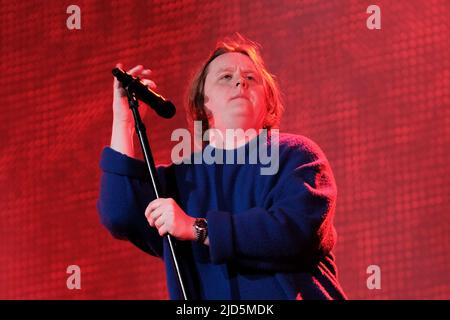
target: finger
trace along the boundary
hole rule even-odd
[[[156,85],[152,80],[146,79],[142,79],[144,80],[141,80],[143,84],[152,89],[156,89]]]
[[[154,222],[155,218],[151,214],[153,211],[149,209],[149,208],[148,206],[145,212],[145,216],[147,220],[152,227],[154,226]]]
[[[147,220],[149,224],[151,227],[155,227],[155,220],[150,214],[148,217],[147,215]]]
[[[152,74],[152,70],[148,69],[144,69],[141,73],[143,75],[144,75],[148,76]]]
[[[150,213],[149,219],[151,219],[154,223],[158,218],[162,217],[164,212],[164,208],[163,207],[159,207]]]
[[[151,212],[155,210],[155,209],[161,205],[161,197],[150,202],[146,209],[145,214],[146,217],[151,214]]]
[[[149,219],[149,216],[151,212],[151,207],[150,209],[151,201],[147,207],[146,206],[145,212],[144,214],[147,219]]]
[[[154,225],[158,230],[159,230],[164,223],[164,219],[162,215],[161,215],[155,220]]]
[[[152,211],[146,212],[146,216],[147,220],[152,227],[155,226],[155,221],[161,216],[162,216],[164,211],[162,207],[158,207]]]
[[[167,234],[167,230],[165,226],[163,225],[162,224],[161,228],[158,229],[158,234],[159,232],[160,236],[163,236]]]
[[[128,71],[129,74],[133,76],[141,72],[144,68],[142,65],[138,65]]]

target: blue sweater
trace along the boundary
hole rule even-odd
[[[208,218],[209,246],[190,241],[175,241],[175,248],[189,299],[343,299],[345,296],[337,280],[337,272],[331,251],[336,241],[336,233],[333,225],[336,197],[336,188],[333,175],[325,155],[315,143],[301,135],[279,134],[279,169],[276,175],[261,175],[262,164],[249,164],[248,158],[254,150],[247,144],[237,149],[223,152],[223,160],[227,156],[235,156],[245,148],[245,164],[174,164],[156,167],[161,184],[163,197],[172,197],[189,216]],[[182,299],[166,238],[160,237],[156,229],[149,226],[144,214],[145,208],[155,197],[149,182],[145,162],[124,155],[106,146],[102,153],[100,165],[103,172],[97,206],[102,223],[115,238],[127,240],[148,254],[162,258],[165,263],[168,290],[171,299]],[[208,145],[205,149],[213,155],[220,150]],[[270,140],[265,145],[269,150]]]

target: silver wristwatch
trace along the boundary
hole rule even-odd
[[[207,220],[203,218],[196,218],[194,224],[193,224],[196,236],[195,242],[196,241],[203,244],[206,239],[208,235]]]

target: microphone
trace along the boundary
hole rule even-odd
[[[154,92],[141,82],[138,77],[134,77],[124,71],[120,68],[114,68],[111,73],[116,77],[119,82],[121,82],[123,87],[128,89],[130,92],[135,94],[136,98],[142,101],[148,105],[155,110],[158,115],[164,118],[168,119],[174,116],[176,111],[175,107],[171,101],[167,100],[162,96]]]

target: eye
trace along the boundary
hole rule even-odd
[[[220,79],[223,79],[228,80],[232,79],[232,75],[230,74],[225,74],[221,76]]]
[[[250,74],[246,76],[246,79],[250,81],[256,81],[257,80],[255,76],[251,74]]]

